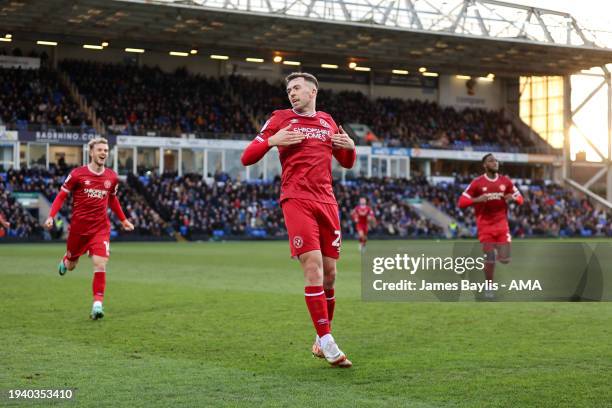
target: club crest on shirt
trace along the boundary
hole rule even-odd
[[[320,119],[320,124],[324,127],[329,129],[330,128],[332,127],[328,124],[328,122],[323,119]]]
[[[506,186],[505,185],[501,185],[500,188],[500,189],[503,193],[506,189]]]
[[[111,182],[109,180],[105,180],[104,185],[105,188],[109,189],[111,186]]]
[[[483,192],[486,192],[487,191],[487,187],[483,187]]]
[[[293,239],[293,246],[297,249],[301,248],[303,245],[303,240],[301,236],[295,236]]]
[[[84,183],[84,185],[89,186],[91,183],[91,181],[89,180],[85,180]]]

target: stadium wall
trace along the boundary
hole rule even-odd
[[[439,104],[445,106],[451,106],[460,109],[471,107],[472,108],[483,108],[491,110],[497,110],[504,107],[504,100],[502,88],[502,84],[503,80],[497,78],[493,81],[486,81],[478,79],[469,80],[465,79],[460,79],[455,76],[445,75],[441,75],[439,83]]]

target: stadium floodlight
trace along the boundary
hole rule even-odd
[[[173,51],[171,51],[170,50],[169,55],[174,56],[186,57],[189,56],[189,53],[185,52]]]
[[[214,54],[210,55],[211,60],[212,59],[219,60],[228,60],[229,58],[229,56],[223,55],[219,55]]]
[[[372,68],[368,67],[355,66],[354,69],[355,71],[359,71],[368,72],[372,70],[370,69]]]
[[[144,53],[145,51],[144,49],[136,48],[125,48],[125,52],[136,53]]]
[[[427,68],[425,67],[420,67],[419,69],[419,73],[420,72],[422,73],[427,71]]]
[[[106,42],[102,42],[101,45],[103,47],[108,47],[109,45],[109,43],[105,41]]]
[[[265,59],[259,58],[248,57],[244,59],[248,62],[259,63],[263,63]]]
[[[456,75],[456,78],[459,79],[465,79],[467,80],[471,79],[471,76],[467,75]]]
[[[58,44],[57,42],[51,41],[47,41],[39,40],[35,43],[39,45],[53,46],[57,46]]]
[[[300,66],[301,64],[301,63],[297,61],[292,61],[286,60],[282,62],[284,63],[282,64],[296,66]]]
[[[439,75],[438,73],[432,72],[423,72],[422,74],[423,76],[434,77],[438,77]]]
[[[338,69],[338,65],[332,64],[321,64],[322,69],[323,68],[330,69]]]
[[[357,65],[357,63],[355,62],[350,62],[349,64],[349,68],[352,69],[354,69]]]
[[[3,42],[10,42],[13,40],[10,38],[2,37],[1,39],[0,37],[0,41]]]
[[[487,76],[487,78],[491,79],[492,81],[495,77],[496,76],[492,73],[489,73]]]
[[[393,74],[402,75],[408,75],[410,71],[398,69],[393,69],[392,72]]]
[[[191,55],[196,55],[198,52],[198,50],[196,49],[192,49],[190,52]]]
[[[282,60],[283,59],[282,56],[276,55],[273,59],[274,62],[276,63],[280,63]]]
[[[96,50],[102,50],[104,47],[100,45],[83,44],[83,48],[87,49]]]
[[[9,33],[5,34],[5,38],[10,39],[12,39],[12,34],[7,34]]]

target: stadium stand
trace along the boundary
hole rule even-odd
[[[28,130],[40,130],[74,128],[80,128],[84,133],[92,127],[84,113],[80,111],[79,107],[71,97],[67,88],[61,84],[57,72],[43,66],[38,70],[0,68],[0,122],[9,129]]]
[[[42,237],[42,229],[36,219],[12,197],[10,196],[10,192],[7,188],[4,175],[0,174],[1,183],[0,184],[0,211],[6,220],[11,223],[10,227],[6,230],[0,227],[0,239],[5,238],[17,238]]]
[[[129,135],[174,136],[193,133],[207,136],[227,133],[252,135],[255,131],[251,122],[238,105],[234,104],[230,95],[226,90],[223,79],[190,74],[184,69],[177,70],[173,73],[165,73],[160,68],[140,67],[130,65],[66,60],[61,63],[60,68],[66,72],[79,89],[80,93],[96,111],[110,133]]]
[[[128,135],[173,136],[191,134],[211,138],[228,137],[248,139],[256,132],[254,124],[262,124],[274,109],[289,107],[282,83],[272,84],[262,80],[233,76],[215,78],[191,74],[182,68],[168,74],[156,67],[139,67],[132,65],[66,60],[61,62],[59,69],[66,72],[101,120],[109,133]],[[362,93],[351,91],[335,92],[323,89],[319,93],[318,104],[321,110],[332,112],[340,123],[362,123],[371,126],[379,140],[390,146],[456,149],[469,148],[486,151],[516,151],[533,146],[533,142],[523,135],[504,118],[501,112],[473,109],[458,110],[431,102],[385,98],[372,100]],[[3,70],[0,101],[2,121],[10,128],[24,128],[32,124],[48,127],[77,126],[88,131],[92,126],[61,84],[55,71],[44,68],[40,70]]]
[[[127,183],[122,183],[119,196],[123,208],[134,224],[139,235],[156,237],[173,235],[174,230],[187,239],[262,238],[282,237],[286,234],[281,208],[278,203],[280,181],[247,183],[230,179],[221,174],[210,185],[199,175],[191,174],[180,177],[171,172],[161,175],[129,176]],[[367,197],[377,219],[377,224],[371,230],[372,236],[409,238],[442,237],[442,229],[416,213],[410,206],[410,200],[427,200],[467,229],[469,238],[477,235],[473,208],[459,209],[456,205],[457,199],[471,178],[460,177],[453,183],[433,184],[421,177],[409,179],[359,179],[335,184],[334,188],[341,213],[341,227],[345,237],[354,236],[355,231],[349,215],[361,196]],[[580,197],[556,184],[534,181],[518,185],[527,200],[523,206],[511,206],[509,221],[512,235],[518,238],[541,236],[566,237],[612,236],[611,214],[597,208],[586,197]],[[48,171],[39,169],[11,170],[2,176],[2,206],[5,217],[13,223],[13,237],[40,236],[41,231],[36,220],[9,196],[10,192],[42,192],[49,200],[53,200],[67,173],[53,168]],[[118,235],[123,234],[113,214],[113,229]],[[62,211],[67,218],[70,212]]]

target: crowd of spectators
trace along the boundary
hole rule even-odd
[[[86,132],[90,127],[86,116],[72,98],[67,88],[62,85],[56,72],[43,66],[39,69],[0,68],[0,123],[10,129],[25,130],[54,130],[65,131],[77,128]]]
[[[154,198],[155,209],[169,220],[170,226],[184,236],[190,238],[201,236],[213,237],[234,236],[272,237],[286,234],[282,213],[278,204],[279,188],[278,182],[270,184],[248,184],[221,177],[209,185],[200,175],[191,174],[180,177],[173,173],[166,173],[161,176],[153,175],[130,179],[130,183],[137,189],[144,189],[143,196]]]
[[[146,200],[133,190],[126,183],[122,183],[118,191],[118,197],[125,214],[135,226],[135,231],[130,233],[125,232],[121,229],[119,219],[109,210],[113,235],[122,235],[127,234],[158,237],[169,234],[165,221],[147,204]],[[55,198],[64,180],[71,169],[61,169],[53,166],[48,170],[35,168],[16,170],[10,170],[4,174],[2,186],[8,191],[13,192],[42,192],[51,203]],[[72,203],[72,194],[65,201],[60,214],[70,223]]]
[[[142,176],[132,181],[143,187],[146,191],[145,195],[155,198],[157,209],[161,214],[166,214],[172,227],[186,237],[201,236],[221,237],[226,236],[267,237],[285,236],[287,232],[284,224],[282,210],[277,202],[280,192],[280,181],[249,183],[225,179],[219,182],[219,178],[209,185],[200,175],[187,175],[180,178],[174,174],[167,173],[161,176]],[[414,212],[408,204],[410,192],[404,188],[412,182],[388,179],[384,180],[365,180],[343,184],[336,184],[335,191],[339,204],[342,232],[351,236],[356,234],[350,214],[362,195],[369,198],[378,221],[371,231],[373,235],[403,237],[426,237],[441,236],[442,229]]]
[[[125,63],[105,63],[74,60],[63,60],[58,70],[66,72],[81,94],[95,111],[109,133],[129,135],[173,136],[191,134],[211,138],[234,136],[249,138],[257,132],[256,124],[263,124],[273,110],[290,107],[282,81],[272,84],[262,80],[233,75],[222,77],[211,77],[189,73],[185,68],[169,73],[158,68]],[[371,99],[357,91],[331,91],[323,88],[318,93],[317,107],[332,114],[339,124],[356,123],[365,124],[373,130],[375,139],[389,146],[459,149],[468,147],[475,149],[513,151],[534,146],[533,142],[514,128],[501,112],[467,108],[462,110],[441,106],[434,102],[388,98]],[[38,70],[2,69],[0,77],[0,120],[11,128],[25,129],[35,123],[42,129],[61,129],[67,127],[80,127],[84,132],[92,129],[86,115],[81,111],[59,79],[58,73],[44,65]]]
[[[287,233],[278,199],[280,192],[280,182],[278,178],[270,182],[240,182],[220,173],[213,182],[208,182],[200,175],[190,174],[178,177],[174,172],[161,175],[129,176],[127,183],[122,183],[118,193],[123,210],[136,227],[135,235],[148,236],[170,236],[177,232],[188,239],[282,237]],[[420,176],[411,179],[358,179],[335,184],[334,189],[339,205],[342,232],[345,237],[355,236],[356,232],[350,214],[360,197],[366,197],[375,214],[377,222],[370,230],[373,236],[404,238],[421,238],[442,237],[443,229],[417,213],[410,204],[426,200],[456,220],[461,230],[460,236],[475,237],[477,232],[473,208],[458,209],[457,199],[472,178],[458,178],[453,182],[432,183]],[[555,184],[540,181],[517,184],[526,200],[522,206],[511,204],[508,217],[512,236],[519,238],[536,236],[555,237],[575,237],[612,236],[611,214],[594,206],[586,197],[577,195]],[[49,170],[31,169],[0,173],[0,202],[5,218],[14,224],[7,235],[20,237],[40,235],[42,231],[36,219],[10,196],[10,192],[42,192],[51,202],[69,171],[53,167]],[[113,234],[123,234],[115,216],[111,214]],[[68,198],[61,213],[69,222],[71,198]]]
[[[21,238],[42,237],[42,229],[35,217],[19,204],[15,198],[11,196],[6,184],[4,182],[5,178],[4,174],[0,174],[0,214],[2,214],[5,220],[9,222],[10,226],[6,229],[0,226],[0,239],[4,237]]]
[[[184,69],[178,69],[172,73],[163,72],[160,68],[125,64],[118,64],[65,60],[60,65],[60,69],[66,71],[71,79],[77,86],[81,94],[95,110],[109,132],[116,134],[164,136],[179,136],[183,134],[253,134],[255,130],[249,118],[240,106],[234,103],[231,95],[225,85],[225,79],[190,74]]]

